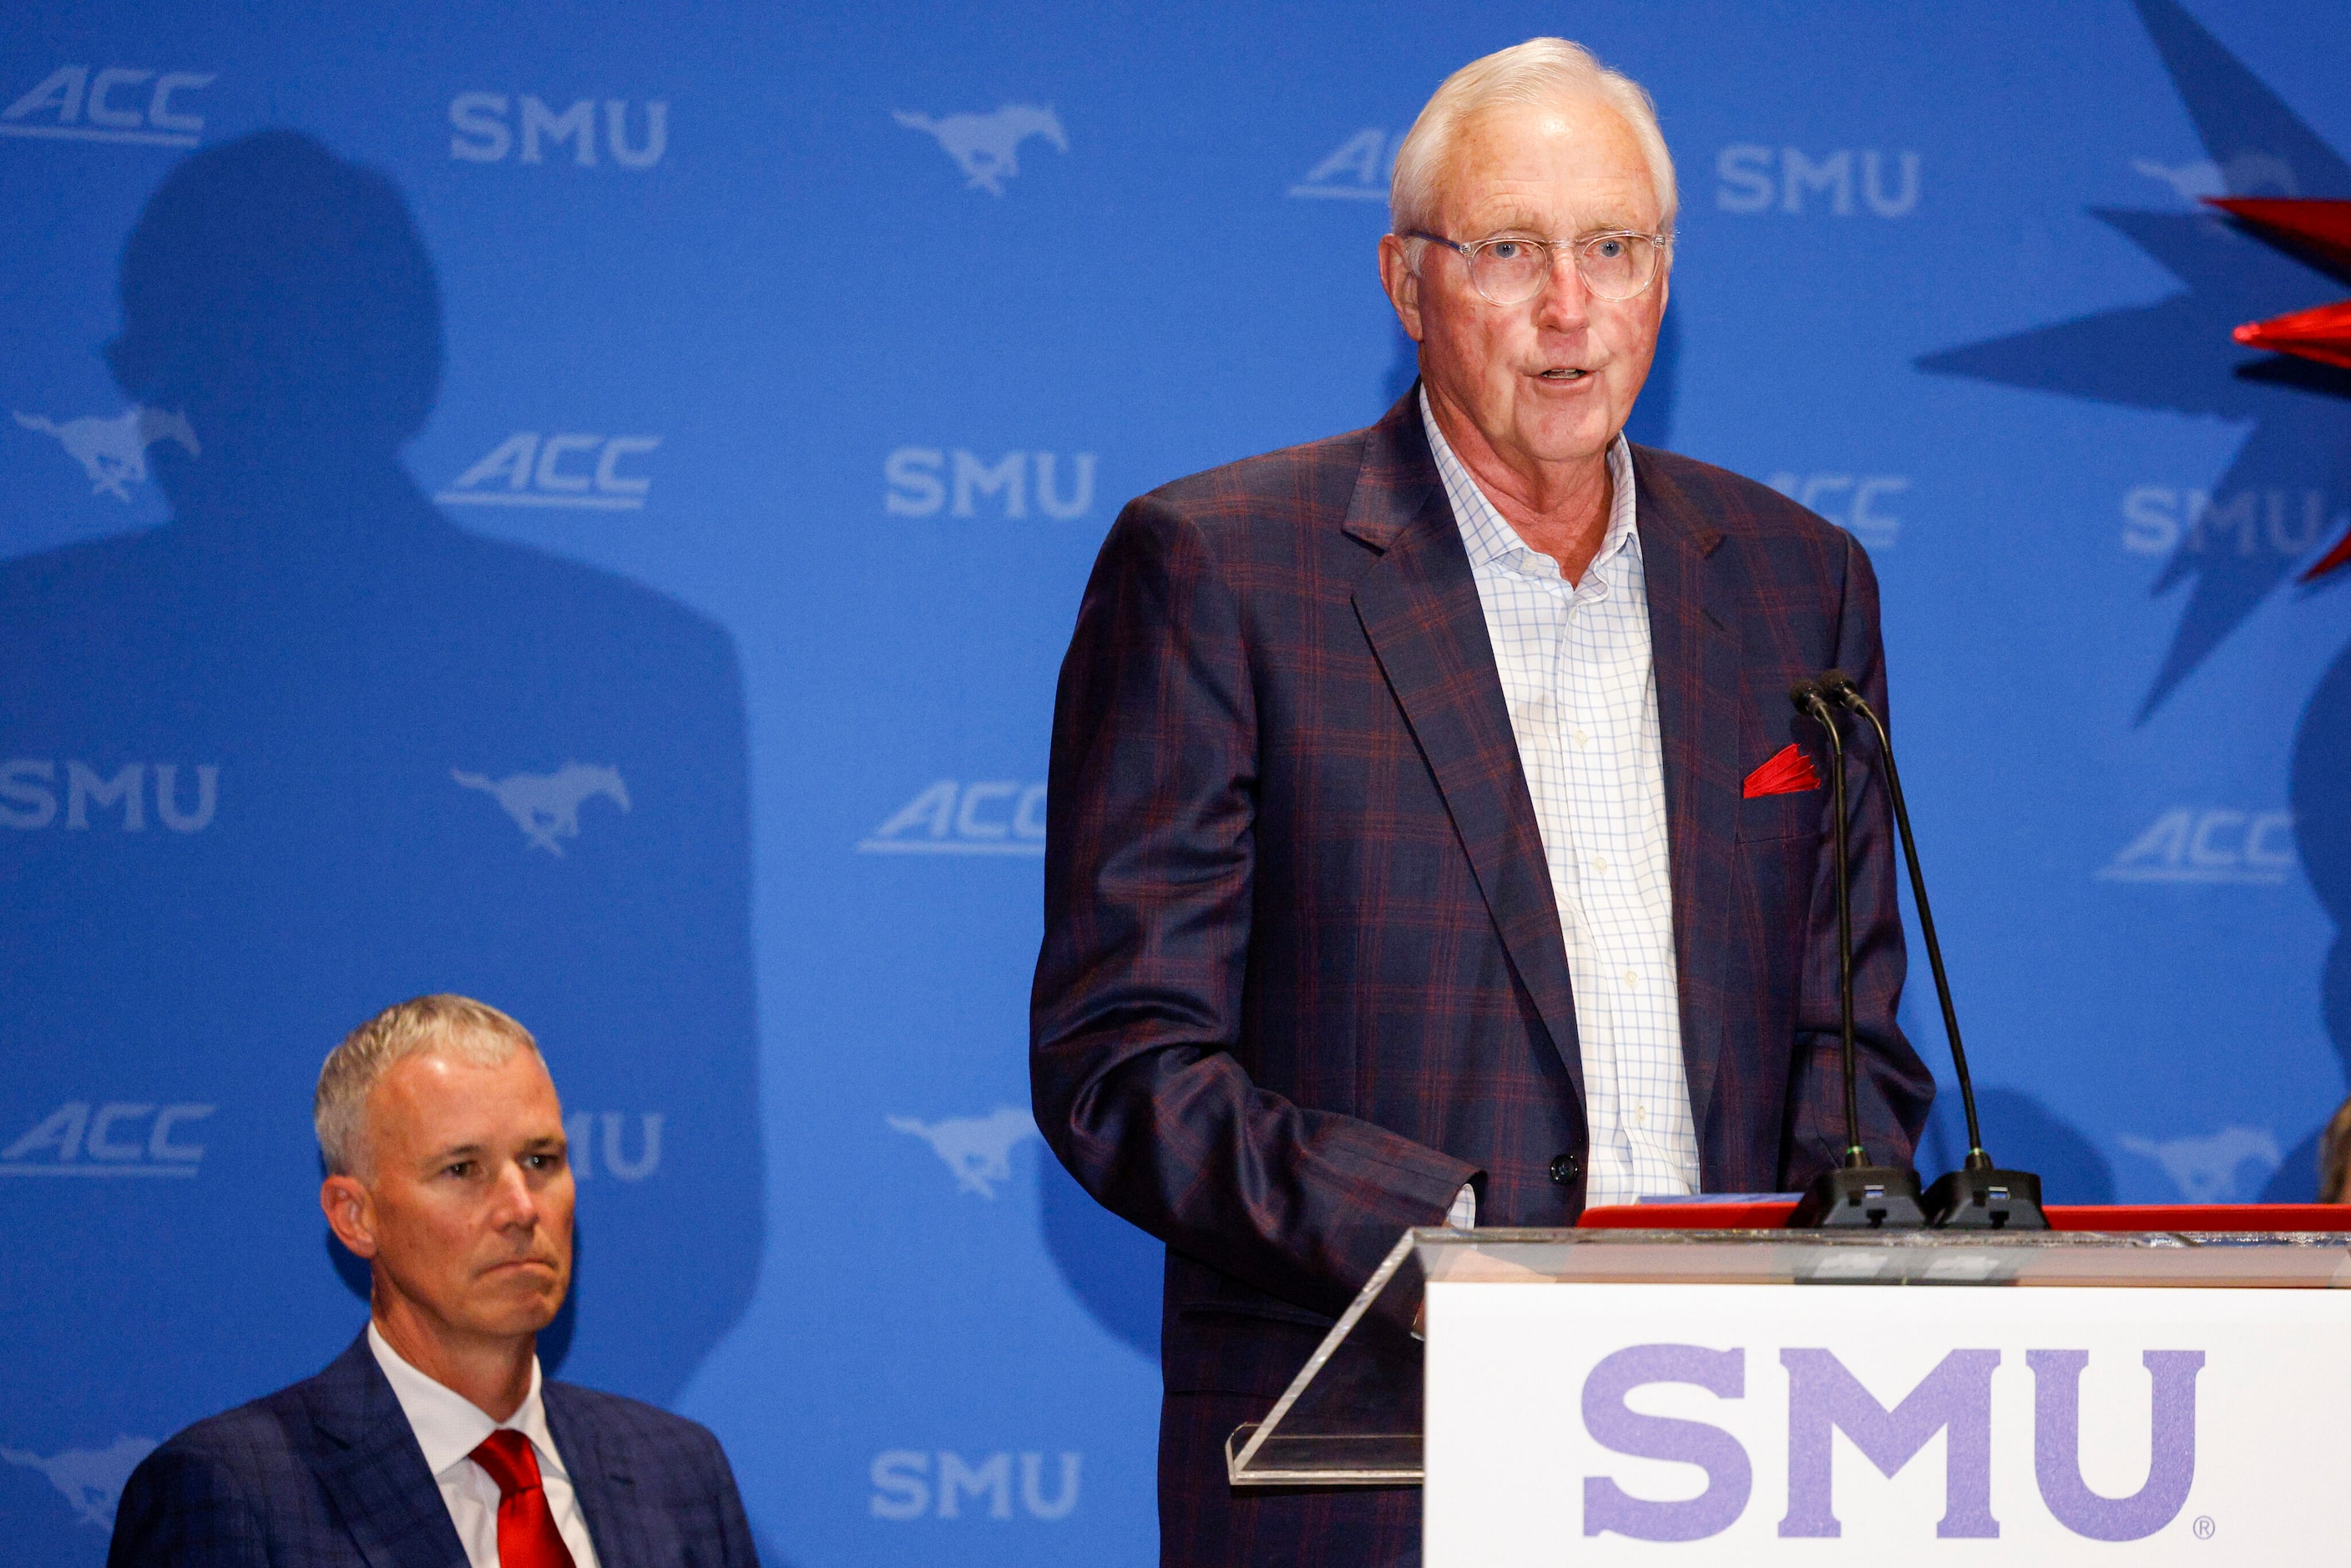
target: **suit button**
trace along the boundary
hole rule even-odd
[[[1563,1186],[1573,1185],[1582,1175],[1581,1161],[1573,1154],[1561,1154],[1552,1160],[1549,1166],[1549,1176],[1554,1183]]]

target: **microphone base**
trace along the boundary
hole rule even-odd
[[[1905,1230],[1923,1228],[1927,1222],[1916,1172],[1896,1167],[1860,1166],[1835,1168],[1823,1173],[1810,1186],[1786,1225],[1791,1229],[1864,1229]]]
[[[2042,1182],[2036,1174],[2015,1170],[1963,1168],[1947,1173],[1929,1186],[1923,1197],[1928,1224],[1934,1228],[1955,1230],[2048,1230],[2050,1227],[2042,1204]]]

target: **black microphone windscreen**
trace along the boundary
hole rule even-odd
[[[1823,672],[1818,682],[1824,692],[1833,697],[1841,697],[1846,693],[1855,690],[1855,684],[1840,669],[1833,668]]]
[[[1809,713],[1814,704],[1821,700],[1821,688],[1818,683],[1809,678],[1800,678],[1791,685],[1789,695],[1791,702],[1799,712]]]

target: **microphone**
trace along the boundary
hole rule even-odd
[[[1788,1222],[1789,1228],[1911,1228],[1924,1225],[1916,1171],[1873,1165],[1861,1139],[1854,1028],[1853,956],[1844,760],[1841,735],[1820,684],[1801,679],[1791,687],[1790,697],[1799,713],[1813,718],[1827,735],[1832,762],[1834,880],[1837,907],[1843,1097],[1847,1145],[1841,1166],[1822,1174],[1808,1188]]]
[[[1948,1173],[1927,1188],[1924,1202],[1928,1225],[1941,1229],[2048,1229],[2039,1176],[2029,1172],[2000,1169],[1983,1147],[1972,1082],[1887,727],[1843,670],[1830,669],[1817,683],[1826,697],[1864,716],[1876,732],[1896,823],[1899,831],[1914,899],[1956,1071],[1967,1125],[1969,1150],[1962,1169]]]

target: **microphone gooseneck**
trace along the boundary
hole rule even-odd
[[[1971,1079],[1897,766],[1886,726],[1842,669],[1830,669],[1818,683],[1824,695],[1865,718],[1875,732],[1884,764],[1894,819],[1899,831],[1908,877],[1959,1087],[1969,1141],[1966,1167],[1971,1170],[1989,1170],[1994,1163],[1983,1147],[1977,1106]]]
[[[1857,1091],[1857,1067],[1854,1033],[1851,915],[1844,762],[1842,737],[1819,683],[1801,679],[1791,687],[1791,699],[1798,710],[1815,719],[1826,735],[1831,754],[1834,864],[1838,925],[1839,993],[1844,1103],[1847,1145],[1843,1162],[1847,1168],[1862,1168],[1871,1164],[1861,1139]]]

